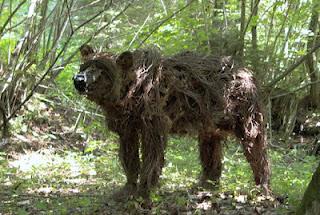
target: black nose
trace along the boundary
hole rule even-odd
[[[83,74],[76,74],[73,78],[75,88],[80,92],[84,92],[86,89],[85,75]]]

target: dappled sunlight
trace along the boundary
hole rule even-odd
[[[300,159],[303,155],[294,151],[289,155],[284,155],[278,152],[270,152],[273,165],[272,189],[275,194],[287,193],[287,196],[276,197],[287,203],[281,204],[273,197],[260,195],[261,190],[255,186],[252,180],[252,172],[240,148],[230,141],[226,142],[229,146],[225,148],[224,165],[220,184],[213,189],[206,189],[199,187],[198,182],[200,171],[200,165],[197,152],[197,140],[188,138],[171,138],[167,147],[166,162],[160,182],[162,189],[155,190],[152,196],[154,207],[152,211],[157,209],[165,211],[177,210],[181,211],[206,212],[210,213],[222,211],[226,214],[236,211],[244,213],[251,213],[254,208],[262,213],[270,210],[277,215],[277,210],[290,210],[288,203],[296,203],[311,176],[312,169],[317,162],[314,157],[303,156],[305,163],[301,163]],[[62,152],[58,153],[48,149],[17,155],[16,159],[10,160],[6,167],[4,163],[0,166],[7,171],[8,176],[2,175],[0,189],[11,190],[15,189],[23,195],[16,197],[7,194],[6,206],[11,208],[13,204],[20,204],[24,207],[36,210],[33,205],[38,204],[44,204],[54,208],[57,205],[63,205],[62,209],[77,207],[83,210],[88,210],[93,207],[122,211],[131,210],[141,210],[139,200],[130,200],[124,207],[122,204],[113,202],[112,191],[121,187],[124,181],[124,176],[119,164],[115,150],[116,145],[105,145],[104,148],[93,143],[89,154],[84,154],[77,152]],[[95,155],[95,146],[104,152],[103,154]],[[109,205],[105,206],[104,201],[108,201]],[[15,175],[9,173],[15,169]],[[77,203],[77,199],[82,199]],[[26,195],[30,196],[24,199]],[[47,201],[51,203],[43,203]]]
[[[18,155],[16,159],[9,162],[8,166],[17,170],[18,175],[22,179],[31,179],[36,183],[34,188],[28,188],[28,193],[36,193],[48,195],[50,193],[58,193],[73,194],[81,192],[82,188],[70,188],[67,186],[87,186],[96,184],[99,179],[96,176],[95,164],[88,162],[84,155],[83,158],[74,153],[68,153],[64,155],[58,155],[53,150],[47,149],[37,151],[35,152],[28,152],[25,154]],[[44,187],[40,186],[42,181],[46,181],[47,185]],[[63,183],[59,186],[55,183]],[[7,181],[7,184],[11,184],[10,181]],[[53,187],[49,187],[51,183]]]
[[[31,152],[26,152],[26,154],[21,154],[14,160],[9,162],[9,166],[12,167],[16,168],[21,171],[24,172],[30,172],[36,168],[42,167],[49,166],[54,163],[59,163],[58,157],[53,156],[51,151],[47,149],[42,150],[34,152],[30,151]],[[64,160],[60,159],[60,163]]]
[[[85,164],[78,159],[76,154],[68,154],[67,156],[63,157],[57,154],[55,154],[53,150],[48,149],[45,149],[34,152],[30,151],[25,154],[21,154],[14,160],[9,162],[9,166],[17,169],[23,172],[28,173],[34,173],[38,176],[40,176],[40,170],[47,169],[51,169],[56,171],[50,173],[50,175],[57,173],[57,171],[61,171],[66,174],[67,177],[76,177],[84,173],[91,176],[96,175],[94,164],[87,163]],[[47,177],[47,173],[46,173],[42,176]]]

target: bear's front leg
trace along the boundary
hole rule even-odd
[[[137,185],[138,175],[140,170],[139,147],[139,139],[138,132],[133,128],[128,128],[119,134],[120,138],[119,157],[124,171],[127,178],[127,181],[124,187],[119,191],[114,194],[114,198],[118,200],[123,200],[128,198],[136,194],[137,190]]]
[[[165,126],[160,118],[161,117],[154,117],[151,119],[145,120],[143,121],[142,138],[142,166],[140,174],[139,195],[143,197],[147,201],[149,200],[150,190],[152,188],[158,183],[159,177],[161,175],[162,169],[164,165],[164,156],[167,137]]]

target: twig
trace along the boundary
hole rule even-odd
[[[26,0],[24,0],[21,2],[20,3],[9,16],[7,20],[5,22],[0,30],[0,38],[4,35],[2,35],[4,31],[4,30],[15,14],[24,3],[26,3]]]
[[[97,117],[104,119],[106,117],[103,115],[98,113],[94,113],[92,110],[91,112],[83,109],[79,109],[71,107],[68,107],[60,103],[56,103],[56,105],[60,105],[58,106],[62,107],[66,109],[69,109],[75,112],[77,112],[81,114],[87,114],[92,116]]]
[[[168,14],[167,11],[166,7],[163,1],[164,0],[160,0],[161,3],[163,8],[166,15]]]
[[[24,23],[26,20],[27,19],[24,19],[22,20],[16,24],[10,27],[3,30],[3,33],[5,33],[12,30],[17,27]]]
[[[82,113],[90,115],[101,118],[105,118],[105,116],[101,114],[97,113],[95,113],[92,111],[88,111],[85,109],[81,109],[80,107],[80,109],[68,106],[63,105],[61,102],[57,102],[46,98],[47,99],[41,98],[40,99],[40,100],[46,103],[49,103],[50,105],[59,106],[64,109],[66,109],[71,110],[75,112]],[[67,99],[71,101],[74,106],[78,106],[76,104],[72,102],[69,98],[64,95],[66,98]],[[39,86],[43,87],[42,85]]]
[[[23,64],[33,52],[34,50],[35,45],[37,41],[38,40],[39,40],[46,28],[46,25],[42,25],[41,27],[36,34],[29,38],[27,39],[29,40],[31,45],[30,46],[28,50],[23,50],[22,47],[24,42],[22,42],[23,41],[26,39],[26,36],[21,40],[21,45],[16,45],[18,46],[16,47],[21,46],[18,53],[16,53],[16,59],[17,61],[20,57],[22,51],[25,51],[25,53],[22,59],[20,60],[18,66],[23,65]],[[53,10],[43,21],[43,22],[47,22],[47,21],[51,16],[53,14]],[[63,28],[64,29],[60,31],[60,35],[62,35],[67,25],[67,21],[66,20]],[[29,68],[27,68],[25,67],[22,72],[23,73]],[[42,59],[47,59],[48,57],[48,55],[47,55]],[[14,66],[15,70],[17,65]],[[54,50],[53,47],[51,51]],[[44,62],[42,61],[40,64],[41,64]],[[58,37],[57,42],[59,39]],[[19,66],[18,68],[20,69]]]
[[[131,1],[127,6],[114,17],[113,17],[111,21],[110,21],[106,24],[101,27],[88,39],[81,45],[83,45],[87,44],[98,34],[112,23],[128,9],[134,1]],[[80,48],[79,48],[73,52],[66,60],[64,64],[59,65],[59,67],[63,67],[68,64],[79,51]]]
[[[70,10],[69,5],[67,0],[65,0],[66,2],[67,11],[69,23],[70,23],[71,32],[75,31],[73,29],[73,27],[71,19]],[[73,3],[74,2],[71,2],[71,6]]]
[[[279,149],[283,151],[289,151],[287,149],[278,145],[276,145],[271,142],[269,144],[270,148],[275,148]],[[272,130],[271,128],[270,130]]]
[[[253,16],[253,13],[251,13],[247,23],[246,24],[245,28],[244,28],[243,32],[240,32],[243,34],[243,38],[248,28]],[[260,2],[260,0],[259,0],[257,1],[256,1],[254,6],[252,10],[252,11],[257,9],[258,6]]]
[[[273,87],[275,85],[281,80],[292,72],[301,64],[307,59],[307,57],[316,51],[320,48],[320,43],[318,43],[305,55],[301,57],[293,64],[286,70],[280,75],[270,82],[266,87],[269,88]]]
[[[304,85],[293,90],[289,92],[276,95],[271,97],[271,99],[273,99],[285,96],[291,94],[295,93],[295,92],[305,88],[311,85],[315,84],[320,83],[320,80],[314,82],[310,82]]]
[[[144,22],[137,32],[135,34],[133,38],[129,44],[128,48],[126,49],[130,49],[133,43],[136,39],[138,35],[145,25],[149,19],[150,18],[150,14],[148,14],[148,15]]]
[[[128,4],[128,5],[114,17],[113,17],[111,21],[99,28],[88,40],[83,43],[83,45],[88,43],[98,34],[112,23],[120,16],[129,8],[133,1],[129,3]],[[79,51],[79,48],[69,55],[69,56],[63,63],[57,66],[58,67],[64,68],[74,57]],[[83,23],[80,26],[82,26],[90,22],[87,21]],[[90,19],[90,21],[97,17],[96,15]],[[74,32],[76,32],[79,28],[79,25],[75,30]],[[110,1],[109,8],[111,5],[112,1]],[[62,70],[58,72],[60,72],[64,69],[60,69]],[[56,69],[55,67],[54,69]]]
[[[90,3],[83,6],[78,7],[80,8],[76,8],[70,12],[72,12],[72,13],[76,12],[80,10],[83,10],[87,8],[92,8],[97,4],[103,1],[101,0],[97,0],[93,2],[90,2]],[[111,1],[112,3],[112,0]]]
[[[104,12],[105,12],[106,8],[104,8],[101,10],[96,14],[90,18],[79,25],[74,31],[76,31],[81,28],[85,25],[87,24],[99,16]]]
[[[190,0],[192,1],[188,1],[190,2],[188,3],[183,7],[176,11],[168,17],[160,22],[145,38],[139,45],[138,48],[139,48],[143,45],[145,41],[149,39],[150,36],[154,33],[165,23],[169,20],[176,15],[181,12],[189,6],[194,2],[194,0]]]
[[[95,18],[92,18],[78,26],[69,36],[64,44],[62,48],[55,58],[52,63],[44,73],[42,76],[35,84],[28,95],[26,97],[12,112],[7,119],[7,121],[8,121],[14,117],[18,110],[20,110],[29,100],[33,95],[36,90],[45,78],[53,68],[60,57],[64,52],[67,46],[71,40],[74,34],[82,27]],[[133,1],[132,1],[108,23],[104,25],[95,32],[86,42],[86,43],[90,42],[93,38],[105,28],[108,26],[121,15],[129,8]],[[71,56],[66,60],[71,60],[73,56]]]
[[[76,133],[78,126],[80,122],[80,120],[82,116],[83,112],[80,112],[77,118],[74,126],[73,127],[73,133]]]
[[[0,14],[1,16],[2,12],[4,6],[5,0],[3,0],[0,6]]]
[[[125,8],[121,11],[107,23],[101,27],[86,41],[83,45],[88,43],[97,35],[103,30],[107,27],[112,23],[119,17],[131,6],[134,1],[135,0],[133,0],[127,4]]]
[[[35,84],[30,92],[22,102],[13,110],[11,114],[7,119],[9,120],[13,118],[13,117],[20,108],[26,104],[33,95],[36,90],[38,87],[49,73],[54,66],[57,61],[65,50],[72,37],[73,36],[70,36],[65,43],[61,50],[56,57],[52,63],[42,76]],[[74,33],[70,34],[73,35],[73,34]]]

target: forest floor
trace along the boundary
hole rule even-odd
[[[142,199],[132,199],[126,202],[116,202],[112,197],[112,193],[119,189],[125,182],[125,177],[120,166],[117,156],[117,136],[111,133],[101,131],[103,127],[100,122],[92,121],[89,116],[82,124],[74,124],[70,118],[78,118],[75,114],[71,114],[67,111],[38,98],[29,104],[24,111],[23,115],[17,117],[12,124],[12,137],[4,150],[0,151],[0,214],[111,214],[288,214],[293,213],[300,201],[319,159],[314,156],[310,156],[303,150],[288,144],[270,148],[269,152],[272,165],[272,178],[271,185],[273,192],[273,196],[263,196],[253,182],[251,170],[244,158],[241,147],[232,139],[228,139],[225,144],[224,170],[219,186],[214,189],[204,189],[197,186],[197,181],[200,171],[196,139],[191,137],[170,137],[166,153],[166,162],[160,182],[160,187],[153,191],[151,197],[153,204],[151,209],[147,210],[141,207]],[[308,144],[308,140],[304,140],[304,144]]]

